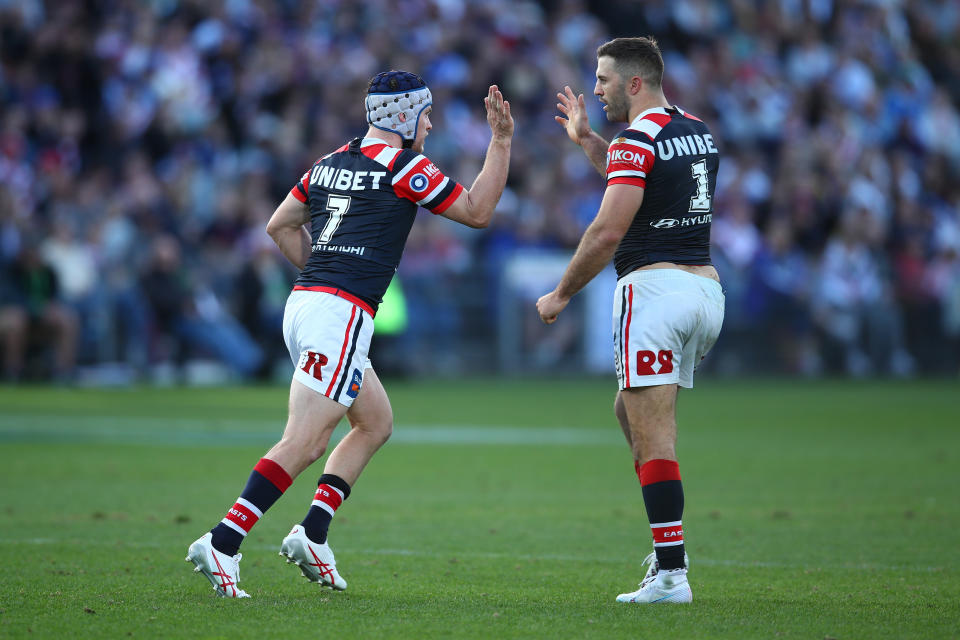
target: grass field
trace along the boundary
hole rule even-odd
[[[304,514],[321,468],[304,473],[245,541],[240,583],[254,598],[242,601],[221,600],[183,559],[188,544],[220,519],[242,488],[250,469],[283,428],[285,388],[84,390],[0,387],[0,637],[343,638],[959,638],[960,625],[960,385],[956,382],[702,382],[696,392],[681,394],[679,450],[687,505],[684,522],[695,602],[685,607],[640,607],[614,603],[615,594],[634,589],[652,544],[629,452],[612,416],[612,381],[458,381],[387,382],[396,415],[395,438],[378,454],[333,522],[330,540],[349,591],[334,594],[307,583],[277,555],[280,540]]]

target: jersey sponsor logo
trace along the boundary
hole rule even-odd
[[[685,218],[681,221],[681,226],[692,226],[711,223],[712,219],[712,214],[704,214],[706,215],[693,216]]]
[[[429,163],[424,169],[424,173],[431,179],[438,175],[440,171],[438,167],[434,163]]]
[[[705,155],[709,153],[715,154],[719,153],[713,142],[713,138],[711,134],[699,135],[693,135],[679,136],[656,141],[658,156],[663,160],[669,160],[675,156],[679,157],[687,155]]]
[[[664,229],[672,228],[679,225],[680,221],[676,219],[672,218],[666,218],[656,221],[652,221],[650,224],[653,228]]]
[[[312,250],[314,252],[335,252],[352,254],[360,256],[364,255],[366,247],[354,246],[326,245],[318,241],[318,242],[313,245]]]
[[[687,217],[682,219],[666,218],[655,221],[651,221],[650,226],[659,229],[670,229],[678,226],[685,227],[711,223],[712,219],[712,214],[707,214],[703,215]]]
[[[422,173],[418,173],[409,179],[409,185],[411,190],[416,193],[421,193],[429,187],[430,182],[428,177]]]
[[[386,176],[386,172],[361,171],[353,171],[346,169],[340,169],[330,166],[316,165],[310,173],[310,184],[319,186],[326,189],[361,191],[368,188],[379,189],[381,179]]]
[[[346,392],[346,395],[351,398],[356,398],[360,390],[362,383],[362,375],[359,369],[355,369],[349,387]]]
[[[632,165],[639,169],[644,167],[645,157],[642,153],[627,149],[611,149],[608,153],[608,164],[615,163],[627,163]]]

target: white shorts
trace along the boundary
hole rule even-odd
[[[717,339],[723,322],[725,298],[719,283],[712,279],[675,269],[636,270],[619,279],[614,299],[613,323],[616,369],[620,389],[676,383],[685,388],[692,388],[694,369]]]
[[[293,378],[311,388],[349,408],[361,389],[365,369],[371,366],[368,356],[374,325],[372,314],[357,304],[332,293],[295,289],[288,298],[284,312],[283,325],[284,339],[295,367]]]

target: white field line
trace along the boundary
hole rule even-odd
[[[535,554],[457,550],[445,551],[387,548],[368,549],[338,546],[336,553],[346,555],[368,555],[401,556],[432,558],[472,558],[516,561],[577,562],[623,565],[635,562],[639,567],[643,554],[639,553],[633,561],[623,555],[611,556],[548,554]],[[933,566],[899,565],[876,563],[841,564],[833,563],[823,566],[804,564],[760,561],[744,562],[740,561],[695,557],[691,562],[691,566],[761,568],[771,569],[832,571],[837,569],[855,571],[895,571],[906,570],[936,573],[947,571],[947,566]],[[21,546],[80,545],[84,547],[146,549],[171,549],[171,545],[145,541],[137,542],[126,542],[99,540],[78,541],[74,539],[37,538],[0,538],[0,545]],[[253,551],[269,553],[279,551],[279,545],[248,544],[243,547],[244,552]],[[184,542],[183,549],[175,549],[178,554],[185,551],[188,544]]]
[[[278,440],[283,430],[283,423],[257,420],[206,420],[186,418],[126,418],[114,416],[91,416],[33,415],[18,417],[0,415],[0,442],[67,442],[74,443],[99,442],[123,444],[193,445],[237,445],[270,444]],[[446,425],[419,425],[396,423],[390,443],[406,444],[576,445],[626,445],[618,429],[559,427],[542,428],[516,426]],[[347,430],[342,423],[333,437],[336,442]]]

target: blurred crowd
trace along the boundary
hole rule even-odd
[[[653,34],[665,53],[667,98],[710,124],[722,154],[713,227],[713,257],[727,291],[726,327],[708,366],[720,372],[867,375],[956,374],[960,365],[960,5],[954,0],[648,0],[302,0],[0,0],[0,350],[5,379],[48,377],[69,381],[79,368],[113,362],[144,374],[201,359],[217,361],[238,379],[265,377],[286,357],[279,324],[294,272],[263,233],[266,219],[313,160],[365,131],[363,97],[369,77],[387,68],[419,71],[433,91],[435,110],[426,152],[446,173],[468,185],[479,169],[489,137],[482,104],[487,85],[497,83],[511,102],[517,127],[508,185],[491,228],[479,233],[421,213],[399,271],[410,319],[403,334],[390,339],[398,370],[494,370],[498,287],[503,263],[521,249],[572,250],[596,211],[605,184],[554,121],[556,92],[566,85],[586,94],[593,126],[607,138],[616,133],[591,97],[598,45],[612,37]]]

